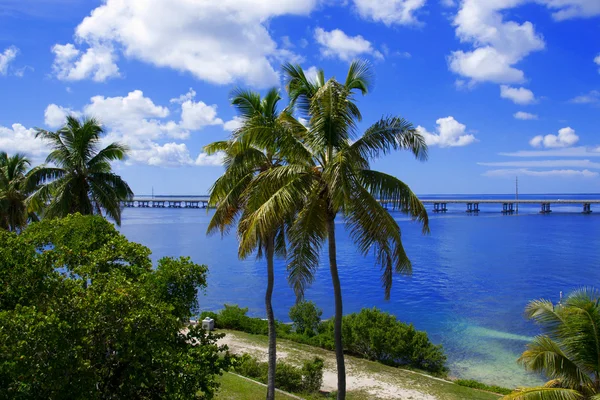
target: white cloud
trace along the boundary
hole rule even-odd
[[[479,162],[478,165],[496,167],[530,168],[585,168],[600,169],[600,162],[593,162],[587,159],[583,160],[563,160],[546,160],[524,161],[493,162]]]
[[[428,132],[428,131],[420,125],[416,128],[419,133],[423,135],[426,141],[429,146],[450,147],[456,147],[465,146],[475,142],[476,138],[471,134],[466,133],[466,126],[458,122],[451,116],[445,118],[441,118],[436,121],[437,126],[436,130],[437,134]]]
[[[52,68],[57,78],[61,80],[72,81],[80,80],[90,78],[97,82],[102,82],[108,79],[120,76],[119,69],[116,63],[116,56],[113,50],[112,46],[97,44],[87,49],[83,54],[70,43],[63,45],[57,44],[53,46],[52,51],[55,57]]]
[[[597,54],[599,55],[595,57],[594,62],[600,67],[600,54]],[[600,73],[600,68],[599,68],[598,72]]]
[[[44,113],[44,123],[49,127],[55,129],[61,127],[65,124],[67,116],[72,115],[79,118],[82,114],[69,108],[65,108],[54,104],[50,104],[46,109]]]
[[[150,0],[145,2],[114,0],[106,0],[80,23],[75,32],[75,41],[96,54],[102,49],[110,49],[112,64],[117,58],[117,51],[128,58],[189,73],[199,79],[218,84],[228,84],[240,80],[251,85],[265,87],[279,83],[279,76],[271,64],[272,59],[280,56],[289,57],[289,53],[282,55],[266,28],[270,19],[285,15],[308,15],[317,4],[317,0],[284,0],[275,2],[267,0],[229,0],[207,1],[171,0]],[[81,51],[70,49],[69,57],[59,59],[65,61],[59,71],[71,71],[81,59]],[[73,76],[83,80],[85,74],[81,73]]]
[[[591,104],[600,102],[600,91],[595,90],[591,90],[588,94],[581,95],[574,98],[570,100],[571,103],[580,104]]]
[[[9,127],[0,126],[0,149],[10,154],[18,152],[23,153],[31,157],[40,158],[48,153],[48,148],[43,141],[35,138],[36,132],[34,128],[26,128],[21,124],[16,123]]]
[[[419,23],[414,14],[426,5],[426,0],[353,0],[355,8],[359,15],[365,19],[383,23],[388,26],[395,25],[413,25]]]
[[[456,7],[456,4],[454,0],[440,0],[440,2],[442,6],[450,8],[451,7]]]
[[[373,48],[372,44],[360,35],[354,36],[349,36],[339,29],[335,29],[329,32],[319,27],[315,29],[315,39],[321,47],[321,54],[327,57],[337,57],[345,61],[350,61],[360,55],[364,54],[368,54],[372,55],[376,58],[384,58],[381,53]]]
[[[234,116],[232,120],[225,122],[223,128],[228,131],[234,131],[242,126],[242,118],[238,116]]]
[[[200,153],[196,159],[194,164],[198,166],[219,166],[223,165],[223,161],[224,155],[221,153],[217,153],[210,155],[204,153]]]
[[[507,177],[521,176],[544,177],[552,177],[571,178],[575,177],[592,178],[597,177],[600,173],[587,170],[574,170],[570,169],[554,170],[532,170],[523,168],[521,169],[503,169],[486,171],[483,175],[493,177]]]
[[[518,157],[572,157],[576,158],[583,157],[600,157],[600,147],[596,148],[591,148],[580,146],[581,147],[562,148],[547,150],[532,151],[530,150],[522,150],[514,152],[507,152],[499,153],[501,156]]]
[[[538,119],[538,115],[521,111],[520,111],[518,112],[517,112],[513,115],[515,119],[524,120],[536,120]]]
[[[167,107],[156,104],[140,90],[135,90],[124,96],[109,97],[93,96],[80,112],[53,104],[48,106],[45,113],[46,124],[55,127],[62,125],[67,114],[84,115],[97,118],[103,125],[108,133],[102,142],[107,143],[117,141],[129,146],[131,150],[128,162],[170,167],[180,165],[216,165],[215,156],[199,163],[191,156],[186,143],[175,143],[172,139],[186,140],[192,131],[198,131],[208,126],[224,125],[223,120],[217,117],[217,107],[195,100],[196,92],[191,88],[187,93],[171,100],[170,104],[178,104],[181,111],[180,121],[169,119],[172,111]]]
[[[19,50],[15,46],[10,46],[3,51],[0,55],[0,75],[6,76],[8,72],[8,68],[10,63],[15,59],[17,55]]]
[[[500,93],[501,98],[509,99],[510,100],[517,104],[524,105],[531,104],[536,101],[535,97],[532,91],[523,87],[518,88],[514,88],[506,85],[501,85],[501,95]]]
[[[464,0],[454,20],[457,35],[461,42],[472,43],[475,48],[473,51],[455,51],[449,57],[449,66],[451,71],[475,82],[516,83],[525,81],[524,72],[514,67],[519,61],[532,52],[543,49],[545,45],[542,37],[536,33],[532,24],[526,21],[521,24],[513,21],[504,21],[502,11],[524,4],[525,0]]]
[[[559,21],[581,17],[591,17],[600,15],[600,3],[596,0],[536,0],[540,3],[545,5],[549,8],[554,11],[552,15],[554,19]]]
[[[579,137],[576,135],[575,130],[569,127],[559,129],[558,135],[553,135],[551,134],[543,136],[541,135],[536,136],[529,141],[530,145],[534,147],[557,148],[567,147],[571,147],[579,141]]]

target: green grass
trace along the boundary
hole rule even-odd
[[[230,373],[225,373],[219,379],[221,386],[215,397],[216,400],[253,400],[265,398],[266,394],[266,388],[260,384],[245,379]],[[294,398],[277,391],[276,396],[276,400],[291,400]]]
[[[430,395],[440,400],[498,400],[500,395],[457,385],[451,382],[437,378],[418,372],[386,366],[382,364],[350,356],[346,356],[347,369],[348,375],[357,375],[375,378],[390,387],[407,389]],[[304,360],[317,356],[325,359],[325,369],[335,370],[335,356],[333,352],[278,338],[278,354],[286,354],[286,361],[295,364],[300,364]],[[261,335],[254,335],[236,331],[220,330],[219,331],[236,337],[238,341],[243,341],[250,349],[249,353],[256,356],[265,356],[268,342],[268,337]],[[362,387],[360,390],[348,391],[348,400],[376,400],[390,398],[383,396],[379,397],[370,393]],[[320,397],[311,397],[312,400]]]

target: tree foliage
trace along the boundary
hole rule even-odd
[[[111,162],[124,159],[128,151],[127,147],[117,143],[112,143],[103,148],[99,148],[104,129],[94,118],[79,120],[73,116],[69,116],[64,127],[55,132],[38,129],[36,136],[48,142],[52,149],[46,160],[46,163],[54,165],[41,167],[37,175],[42,185],[34,194],[31,200],[39,204],[44,204],[44,215],[49,218],[62,217],[77,212],[84,215],[101,214],[103,211],[120,226],[121,220],[121,201],[133,198],[133,193],[127,183],[118,175],[112,171]]]
[[[317,333],[321,322],[322,310],[318,308],[314,302],[310,301],[300,301],[290,308],[289,312],[289,316],[293,324],[295,331],[301,334],[309,336],[313,336]]]
[[[19,153],[10,156],[5,152],[0,152],[0,229],[15,231],[23,229],[29,220],[36,220],[37,217],[32,206],[26,202],[27,198],[35,189],[37,185],[36,174],[40,167],[29,170],[31,164],[28,158]]]
[[[197,290],[206,286],[206,267],[192,263],[189,259],[162,258],[153,270],[147,248],[128,241],[100,216],[83,216],[76,214],[61,220],[51,220],[33,224],[20,235],[0,231],[0,398],[25,399],[166,399],[211,398],[217,386],[214,377],[230,364],[224,347],[216,344],[218,336],[204,331],[198,326],[185,327],[197,307]]]
[[[527,306],[525,312],[527,317],[542,326],[543,334],[538,336],[528,345],[528,349],[519,357],[519,362],[529,371],[544,374],[549,380],[543,387],[521,388],[503,398],[507,400],[596,400],[600,398],[600,292],[592,288],[583,288],[572,292],[562,303],[555,305],[547,299],[532,300]]]

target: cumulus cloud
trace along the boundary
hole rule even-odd
[[[523,82],[525,77],[523,72],[514,66],[531,52],[543,49],[545,45],[543,38],[537,34],[531,22],[527,21],[520,24],[514,21],[505,21],[502,12],[521,4],[526,0],[464,0],[454,20],[457,35],[462,43],[472,43],[475,49],[471,51],[455,51],[449,57],[449,68],[455,73],[476,82],[515,83]]]
[[[17,56],[19,49],[13,46],[10,46],[3,51],[0,55],[0,75],[5,76],[7,75],[9,65]]]
[[[56,48],[56,76],[77,79],[91,77],[100,80],[115,76],[118,72],[116,62],[120,53],[128,58],[189,73],[199,79],[218,84],[229,84],[240,79],[249,85],[265,87],[279,82],[278,74],[272,66],[271,61],[276,58],[290,58],[291,52],[281,52],[267,30],[267,25],[270,19],[285,15],[308,15],[317,4],[317,0],[295,1],[239,0],[201,1],[175,0],[155,0],[142,4],[134,1],[106,0],[76,27],[75,40],[86,51],[80,50],[69,44]],[[92,62],[101,60],[102,69]],[[84,63],[86,54],[89,59]]]
[[[232,119],[224,123],[224,129],[228,131],[234,131],[242,126],[242,118],[238,116],[234,116]]]
[[[517,112],[513,115],[515,119],[524,120],[536,120],[538,119],[538,115],[521,111],[520,111],[518,112]]]
[[[32,128],[25,128],[22,124],[16,123],[9,127],[0,126],[0,149],[10,154],[19,152],[25,154],[30,157],[40,158],[48,153],[49,149],[43,141],[35,138],[36,131]]]
[[[116,58],[112,46],[108,45],[101,45],[97,44],[89,48],[83,53],[70,43],[64,45],[58,44],[53,46],[52,51],[55,57],[52,67],[53,71],[58,79],[68,81],[75,81],[90,78],[97,82],[102,82],[108,79],[120,76],[119,69],[116,63]]]
[[[600,67],[600,54],[597,54],[599,55],[595,57],[594,62]],[[600,68],[599,68],[598,72],[600,73]]]
[[[420,126],[416,128],[419,133],[424,136],[426,141],[429,146],[450,147],[457,147],[466,146],[477,141],[475,136],[466,132],[466,126],[458,122],[451,116],[445,118],[441,118],[436,121],[436,133],[429,133],[424,127]]]
[[[545,136],[541,135],[536,136],[529,141],[530,145],[534,147],[556,148],[569,147],[575,144],[579,141],[579,137],[576,135],[575,130],[569,127],[559,129],[558,135],[554,135],[550,134]]]
[[[588,170],[574,170],[570,169],[552,170],[532,170],[524,168],[520,169],[502,169],[486,171],[483,175],[493,177],[507,177],[521,176],[544,177],[553,177],[572,178],[574,177],[591,178],[597,177],[600,173]]]
[[[509,99],[515,103],[515,104],[526,105],[534,103],[536,100],[534,95],[532,91],[523,87],[517,88],[512,87],[505,85],[501,85],[501,98]]]
[[[67,116],[72,115],[78,118],[81,117],[81,113],[73,110],[69,108],[65,108],[54,104],[50,104],[46,109],[44,113],[44,121],[45,125],[49,127],[54,129],[62,127],[65,123]]]
[[[388,26],[395,25],[413,25],[419,23],[415,16],[416,12],[426,5],[426,0],[353,0],[355,9],[363,19],[371,20],[377,22],[381,22]]]
[[[315,29],[315,39],[320,46],[321,54],[327,57],[337,57],[345,61],[350,61],[360,55],[369,54],[377,58],[383,58],[383,55],[378,51],[374,49],[371,43],[360,35],[354,36],[349,36],[340,29],[335,29],[329,32],[319,27]]]
[[[58,127],[63,124],[66,115],[71,114],[78,116],[84,115],[97,118],[103,125],[108,133],[104,140],[106,144],[117,140],[130,148],[129,163],[141,163],[155,166],[220,165],[218,156],[204,156],[194,159],[191,155],[186,143],[176,142],[172,139],[184,140],[188,138],[191,132],[198,131],[209,126],[224,126],[223,120],[217,117],[217,105],[208,105],[201,101],[196,101],[196,92],[191,88],[187,93],[171,100],[170,104],[177,104],[181,115],[178,121],[171,117],[172,112],[168,107],[157,104],[140,90],[135,90],[124,96],[107,97],[103,96],[93,96],[89,103],[83,107],[82,111],[77,111],[54,104],[49,105],[44,113],[47,126]]]
[[[537,0],[537,2],[545,5],[554,12],[552,15],[554,19],[560,21],[574,18],[587,17],[592,17],[600,15],[600,3],[596,0]]]

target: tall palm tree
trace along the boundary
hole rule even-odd
[[[550,379],[543,387],[521,388],[502,399],[509,400],[600,400],[600,292],[592,288],[584,288],[575,291],[568,296],[565,301],[555,306],[548,300],[543,299],[530,302],[526,308],[526,316],[541,325],[543,334],[534,338],[518,361],[528,370],[546,375]]]
[[[232,137],[226,141],[215,142],[205,147],[205,151],[209,154],[223,152],[225,156],[224,162],[226,169],[224,173],[215,183],[210,190],[209,204],[217,208],[209,224],[208,234],[219,231],[224,235],[240,217],[244,220],[243,215],[253,212],[252,205],[259,193],[253,193],[252,188],[257,177],[262,173],[284,164],[286,160],[286,153],[281,140],[284,134],[284,127],[279,123],[280,115],[276,106],[281,98],[277,89],[271,89],[262,99],[259,93],[245,90],[235,90],[231,101],[243,121],[241,127],[233,132]],[[269,333],[269,341],[267,399],[271,400],[275,398],[276,342],[276,327],[272,304],[272,296],[274,284],[274,255],[285,256],[284,219],[280,218],[278,223],[266,230],[255,227],[251,230],[241,224],[237,225],[239,237],[251,237],[256,239],[251,243],[241,240],[239,251],[240,258],[245,258],[257,249],[259,257],[265,256],[267,264],[267,287],[265,295],[265,303]],[[258,145],[253,139],[253,132],[267,130],[273,134],[265,141]],[[261,196],[271,195],[265,192]],[[288,152],[293,159],[293,153]]]
[[[25,155],[18,153],[12,156],[8,156],[7,152],[0,152],[0,228],[16,231],[26,226],[28,220],[37,218],[30,205],[25,201],[36,187],[37,182],[37,178],[36,174],[39,168],[35,168],[28,171],[31,164],[29,160]]]
[[[366,255],[373,249],[376,262],[382,269],[382,281],[387,299],[390,294],[393,272],[410,273],[411,265],[402,245],[400,228],[394,218],[382,205],[383,201],[402,210],[422,223],[424,233],[429,231],[427,210],[406,184],[395,177],[369,168],[371,161],[394,150],[403,149],[410,150],[420,161],[427,158],[427,148],[423,137],[405,120],[397,117],[383,118],[357,137],[355,124],[362,119],[360,112],[354,101],[354,92],[367,93],[370,80],[370,72],[368,63],[358,61],[351,64],[345,83],[339,83],[333,78],[326,81],[322,69],[314,79],[308,79],[300,66],[286,65],[287,89],[293,106],[309,120],[308,128],[302,127],[288,115],[284,115],[282,124],[287,125],[298,148],[302,149],[302,156],[260,174],[254,183],[255,192],[274,194],[251,207],[256,210],[244,216],[240,223],[252,230],[256,227],[266,230],[278,225],[280,216],[295,212],[295,222],[286,230],[289,243],[289,281],[300,299],[306,287],[312,282],[323,243],[328,242],[329,264],[335,299],[334,333],[338,376],[338,399],[345,399],[346,385],[342,337],[342,293],[338,271],[335,230],[336,216],[341,215],[360,251]],[[266,143],[270,136],[267,130],[254,134],[256,143]]]
[[[84,215],[98,214],[102,216],[102,210],[119,225],[121,224],[121,201],[128,200],[134,196],[128,184],[118,175],[112,172],[111,162],[124,159],[128,151],[127,147],[117,143],[112,143],[99,150],[101,136],[105,133],[102,127],[93,117],[81,120],[69,115],[65,127],[55,132],[38,129],[36,137],[47,141],[53,149],[46,159],[47,163],[56,165],[53,167],[45,167],[39,172],[45,183],[33,194],[32,199],[47,203],[44,217],[61,217],[78,212]]]

